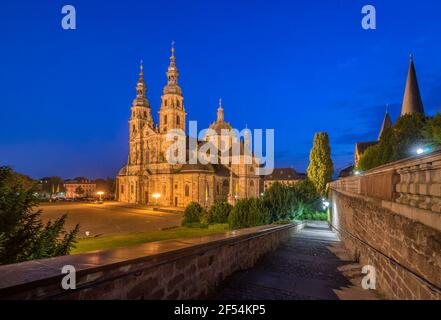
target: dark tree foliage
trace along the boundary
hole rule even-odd
[[[189,226],[193,224],[201,223],[201,219],[204,219],[205,214],[205,210],[204,209],[199,203],[195,202],[191,202],[186,208],[184,212],[184,218],[182,224],[184,226]]]
[[[404,115],[399,118],[393,127],[385,131],[381,137],[379,143],[368,148],[362,155],[358,168],[362,170],[368,170],[384,164],[399,160],[413,155],[415,150],[419,145],[423,145],[430,141],[434,141],[434,134],[436,134],[437,130],[441,130],[438,126],[441,121],[440,119],[427,121],[423,114],[416,113],[409,115]]]
[[[79,224],[74,230],[67,232],[63,229],[66,217],[66,214],[57,220],[43,224],[40,218],[41,210],[34,210],[38,203],[34,188],[25,188],[21,182],[13,179],[14,173],[9,167],[0,167],[0,264],[7,264],[68,254],[74,246],[76,236],[79,230]]]
[[[292,206],[293,200],[293,194],[290,189],[290,188],[278,182],[273,184],[266,190],[263,198],[265,206],[268,208],[271,217],[271,221],[285,220],[289,218]]]
[[[210,208],[207,213],[207,223],[211,224],[212,223],[227,223],[228,221],[228,216],[229,216],[232,209],[232,206],[228,203],[224,201],[218,201],[213,204]]]
[[[234,229],[245,228],[263,225],[270,223],[271,220],[269,211],[265,205],[262,199],[258,198],[251,198],[247,199],[241,199],[237,201],[230,214],[228,218],[228,222],[230,229]]]
[[[423,136],[428,142],[431,145],[437,146],[441,145],[441,114],[437,112],[435,116],[431,118],[428,118],[422,132]]]
[[[331,157],[331,150],[329,142],[329,135],[325,132],[320,133],[316,133],[314,137],[313,147],[310,152],[310,162],[307,171],[308,178],[314,185],[316,189],[320,194],[324,195],[326,192],[327,183],[332,181],[333,171],[334,170],[333,163]]]

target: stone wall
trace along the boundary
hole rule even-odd
[[[195,299],[205,296],[221,281],[234,272],[252,267],[261,256],[276,249],[281,242],[288,239],[290,235],[303,227],[303,223],[278,226],[265,226],[229,232],[201,238],[164,241],[105,251],[33,261],[0,267],[0,299]],[[77,290],[64,290],[61,286],[61,269],[66,265],[73,265],[77,271]]]
[[[331,184],[332,196],[332,225],[353,255],[364,265],[375,266],[377,279],[377,289],[389,299],[441,299],[441,215],[439,207],[441,192],[441,153],[437,151],[431,155],[407,159],[368,171],[359,176],[341,179]]]

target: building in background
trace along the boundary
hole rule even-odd
[[[186,112],[184,106],[184,99],[181,88],[178,84],[179,74],[173,47],[167,74],[167,83],[164,88],[159,113],[159,123],[155,124],[151,114],[152,110],[146,96],[147,89],[144,79],[142,64],[136,88],[136,97],[132,103],[131,116],[129,122],[129,154],[127,164],[120,170],[116,180],[116,200],[123,202],[173,207],[185,207],[191,202],[195,201],[206,207],[219,200],[227,200],[233,204],[236,199],[259,196],[261,187],[261,178],[256,173],[257,164],[253,160],[250,165],[243,161],[246,156],[241,152],[239,164],[205,164],[198,163],[194,164],[171,164],[166,159],[166,152],[174,141],[167,141],[167,134],[172,130],[179,129],[186,133]],[[206,135],[204,141],[192,141],[198,144],[205,142],[210,142],[219,137],[221,129],[231,129],[231,125],[224,120],[224,111],[220,100],[217,112],[217,120],[210,125],[211,133]],[[191,138],[187,137],[187,147]],[[241,143],[242,152],[245,145]]]
[[[278,182],[284,185],[293,185],[298,182],[302,180],[306,179],[306,174],[297,172],[292,168],[275,168],[272,174],[270,175],[265,176],[264,181],[264,191],[265,191],[272,186],[271,185],[277,182]]]
[[[419,88],[416,72],[412,54],[410,60],[406,82],[401,112],[401,116],[408,114],[420,113],[424,114],[424,110]],[[372,146],[378,144],[379,141],[384,131],[392,127],[393,124],[389,115],[387,111],[386,111],[377,141],[363,142],[357,142],[355,147],[354,160],[356,169],[359,165],[360,158],[367,149]]]
[[[79,179],[77,180],[69,180],[65,181],[64,185],[65,191],[65,197],[68,199],[89,198],[96,197],[96,184],[86,179]]]

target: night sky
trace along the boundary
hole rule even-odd
[[[424,105],[427,113],[433,114],[441,105],[441,0],[357,1],[353,0],[265,1],[212,1],[208,0],[164,1],[74,1],[0,1],[0,163],[36,178],[55,174],[68,179],[77,176],[101,177],[114,176],[127,159],[128,145],[128,122],[138,74],[139,62],[143,58],[149,99],[156,120],[170,54],[170,43],[174,40],[188,120],[199,120],[199,128],[206,127],[215,119],[218,100],[222,96],[226,119],[236,128],[275,128],[276,166],[292,166],[301,172],[306,169],[314,131],[329,131],[335,168],[339,169],[352,161],[355,142],[376,140],[387,103],[394,121],[400,112],[410,52],[413,52]],[[377,30],[367,31],[361,28],[361,7],[368,3],[377,6]],[[62,30],[61,25],[61,7],[70,3],[77,8],[77,30]]]

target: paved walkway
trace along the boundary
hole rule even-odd
[[[352,261],[343,246],[334,233],[330,231],[327,224],[319,223],[309,223],[307,227],[293,237],[273,253],[265,257],[252,269],[237,273],[228,278],[210,299],[266,299],[273,300],[316,299],[380,299],[375,293],[361,288],[361,280],[363,276],[361,272],[362,266]]]

